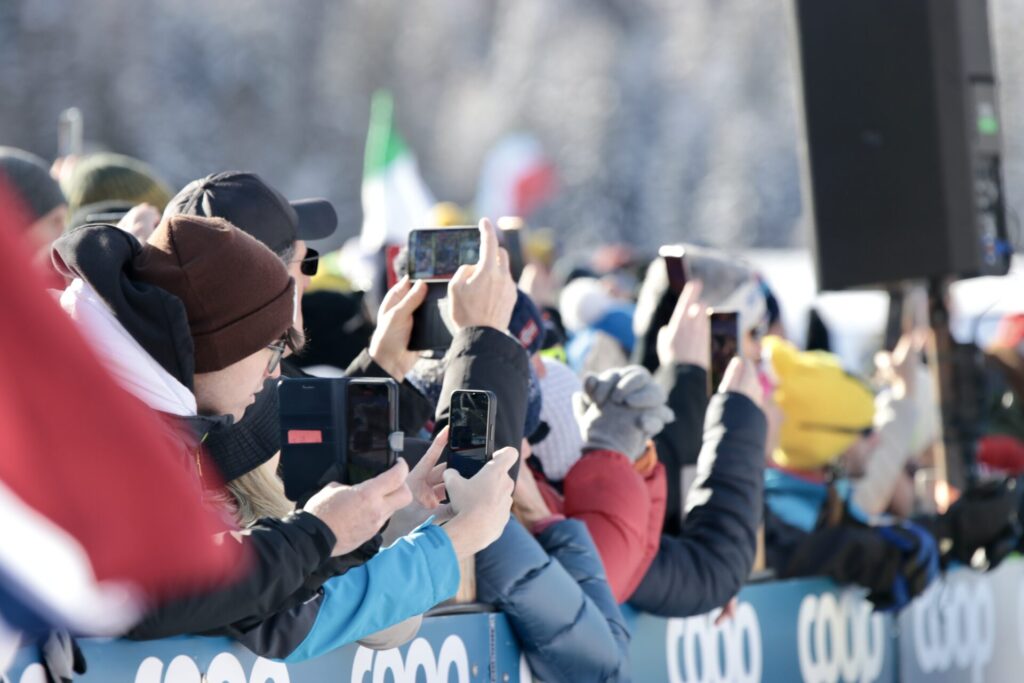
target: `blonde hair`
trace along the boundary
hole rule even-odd
[[[253,470],[229,482],[226,487],[232,500],[226,500],[233,508],[235,518],[240,527],[246,527],[262,517],[282,518],[294,511],[294,505],[285,495],[282,482],[276,473],[276,459],[272,459]]]

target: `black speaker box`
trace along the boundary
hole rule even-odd
[[[1001,149],[996,87],[986,0],[793,0],[801,78],[806,149],[805,204],[813,216],[818,287],[829,290],[884,285],[908,279],[1006,273],[1010,259],[1000,167]]]

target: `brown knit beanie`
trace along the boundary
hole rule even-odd
[[[296,301],[295,284],[281,260],[263,244],[223,219],[177,215],[165,219],[153,233],[134,263],[134,277],[164,289],[182,300],[186,309],[195,351],[195,373],[201,373],[220,370],[262,349],[280,338],[293,324]]]

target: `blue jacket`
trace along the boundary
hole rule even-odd
[[[478,554],[476,560],[478,599],[494,605],[504,612],[518,638],[534,674],[546,683],[609,682],[620,683],[629,680],[628,665],[629,632],[605,578],[601,560],[585,525],[577,520],[560,520],[533,538],[517,520],[511,519],[499,540]]]
[[[327,580],[313,598],[254,623],[249,629],[235,625],[219,632],[237,640],[261,656],[293,662],[314,658],[419,614],[454,596],[458,588],[460,576],[458,561],[448,535],[439,527],[431,523],[426,523],[383,550],[363,565]],[[418,587],[414,592],[407,589],[410,585]]]
[[[697,462],[697,480],[687,499],[689,510],[678,535],[663,534],[658,553],[643,580],[628,602],[637,609],[666,617],[683,617],[701,614],[722,606],[738,592],[749,576],[755,558],[757,533],[763,506],[763,471],[767,424],[764,414],[748,397],[736,393],[715,394],[708,406],[703,435],[703,444]],[[679,467],[672,468],[667,461],[668,477],[679,477]],[[659,459],[663,443],[658,440]]]
[[[807,481],[781,470],[769,468],[765,470],[765,502],[771,512],[785,523],[802,531],[809,532],[814,530],[827,495],[827,484]],[[840,479],[834,483],[837,494],[846,502],[848,511],[857,521],[868,523],[868,516],[850,500],[851,488],[849,480]]]

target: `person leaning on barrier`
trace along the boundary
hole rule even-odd
[[[286,344],[293,340],[294,284],[280,260],[264,246],[224,220],[177,216],[164,220],[145,246],[113,226],[89,226],[68,234],[54,245],[55,261],[73,281],[61,298],[62,306],[77,322],[116,378],[148,406],[173,418],[172,436],[187,468],[208,488],[216,483],[216,471],[203,472],[200,442],[209,425],[240,417],[268,376],[273,374]],[[275,614],[329,558],[350,552],[374,536],[390,515],[410,502],[406,463],[400,461],[391,471],[353,488],[331,485],[314,495],[302,510],[282,518],[265,518],[224,540],[248,546],[255,561],[244,579],[228,588],[165,603],[131,631],[130,637],[145,639],[215,631],[247,619]],[[359,622],[345,634],[347,638],[359,638],[421,612],[456,593],[459,557],[469,556],[492,541],[503,527],[511,501],[511,480],[493,474],[494,468],[511,465],[516,456],[505,454],[478,487],[487,495],[470,495],[444,529],[427,523],[391,551],[376,556],[364,567],[340,577],[354,592],[334,603]],[[290,655],[300,657],[341,643],[321,638],[296,644]],[[370,579],[373,571],[385,572],[390,563],[406,578],[387,587]]]
[[[510,520],[500,538],[476,556],[478,600],[498,607],[506,616],[524,652],[532,672],[542,680],[552,683],[583,681],[629,682],[629,631],[607,580],[601,557],[584,521],[551,513],[528,466],[520,468],[514,499],[515,518]],[[529,458],[529,443],[523,439],[523,458]]]
[[[536,443],[531,471],[542,496],[539,515],[561,514],[585,523],[600,554],[615,600],[623,603],[634,592],[657,553],[664,515],[665,475],[651,440],[674,416],[665,404],[666,396],[646,369],[635,365],[587,376],[582,383],[566,365],[547,359],[543,360],[549,376],[540,381],[543,399],[542,415],[548,418],[546,437]]]
[[[661,536],[658,551],[641,583],[628,601],[636,608],[662,616],[683,617],[704,613],[724,605],[733,598],[749,577],[756,554],[758,528],[762,513],[764,454],[768,426],[762,406],[762,391],[756,368],[748,359],[733,359],[716,394],[707,401],[707,368],[711,354],[707,308],[699,302],[700,283],[690,282],[679,297],[669,324],[658,331],[656,348],[659,366],[655,375],[669,395],[668,404],[677,417],[654,439],[659,458],[665,463],[670,484],[669,506],[674,489],[678,497],[684,464],[696,460],[697,478],[687,496],[688,506],[685,521],[680,521],[681,509],[666,509],[666,530]],[[696,441],[698,454],[689,455]]]
[[[511,409],[519,403],[510,396],[523,382],[524,374],[515,372],[523,363],[516,363],[523,355],[515,340],[499,331],[507,328],[515,293],[511,279],[500,263],[490,263],[498,254],[496,236],[488,223],[482,227],[485,247],[481,252],[481,262],[475,266],[478,276],[471,284],[462,278],[451,297],[456,309],[453,319],[457,327],[456,340],[478,336],[489,343],[456,344],[462,351],[460,361],[453,361],[446,375],[454,388],[468,387],[471,377],[495,376],[499,367],[504,374],[502,384],[492,386],[504,413],[521,418],[522,411]],[[338,611],[329,609],[331,585],[339,581],[328,577],[357,567],[374,556],[377,547],[370,542],[348,556],[336,558],[315,575],[290,599],[288,608],[260,620],[247,620],[222,631],[263,656],[296,659],[315,655],[346,641],[335,617],[317,618],[315,628],[333,635],[314,649],[291,650],[298,638],[304,637],[312,643],[323,639],[310,630],[311,617],[326,609],[329,616]],[[409,475],[408,484],[414,496],[414,504],[400,511],[391,519],[386,535],[393,542],[432,513],[444,518],[463,506],[481,487],[475,476],[469,483],[452,473],[444,474],[452,504],[439,510],[438,488],[443,468],[435,467],[446,441],[447,430],[440,428],[438,438]],[[414,620],[360,642],[365,645],[381,649],[398,645],[413,636],[419,621]],[[404,339],[407,346],[412,311],[397,306],[402,290],[400,285],[389,293],[382,306],[385,314],[402,323],[395,313],[410,317]],[[498,459],[512,457],[507,464],[499,465],[507,470],[516,459],[505,449],[498,452]],[[232,494],[239,500],[246,496],[245,487],[231,486]],[[400,584],[408,578],[396,577],[392,579],[376,578]],[[222,451],[212,450],[211,455],[215,460]]]
[[[855,583],[870,589],[869,599],[880,609],[901,609],[932,582],[938,574],[939,558],[935,537],[915,522],[875,523],[857,504],[852,485],[836,464],[840,458],[857,459],[873,447],[874,394],[865,383],[845,372],[835,355],[820,351],[801,352],[783,339],[767,337],[764,345],[777,383],[773,398],[783,413],[779,445],[773,454],[771,465],[765,472],[766,528],[766,552],[768,564],[781,577],[826,575],[841,583]]]

